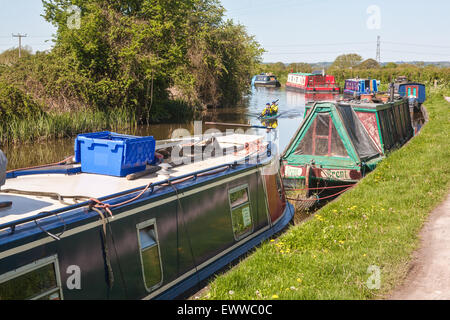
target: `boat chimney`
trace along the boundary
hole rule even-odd
[[[5,184],[6,177],[7,159],[1,149],[0,151],[0,188],[1,190],[1,186]]]

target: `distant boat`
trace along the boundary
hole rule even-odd
[[[378,92],[378,81],[375,79],[364,79],[357,78],[353,79],[349,79],[345,80],[344,95],[352,97],[359,98],[363,95],[367,94],[368,95],[372,95]]]
[[[252,79],[252,86],[271,87],[280,87],[281,85],[276,76],[270,73],[262,73],[258,75],[255,75]]]
[[[397,92],[400,96],[408,98],[409,103],[410,111],[420,111],[421,105],[425,102],[426,98],[426,88],[424,84],[416,82],[406,82],[399,84],[398,83]]]
[[[327,75],[323,72],[316,71],[312,73],[290,73],[286,84],[286,88],[294,90],[301,92],[310,93],[339,93],[340,88],[336,84],[335,77],[331,75]]]

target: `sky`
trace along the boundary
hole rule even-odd
[[[350,53],[358,53],[365,59],[376,58],[377,36],[381,38],[381,61],[450,61],[450,0],[340,0],[220,0],[226,11],[226,17],[246,26],[248,33],[253,36],[267,52],[262,56],[265,62],[312,62],[333,61],[339,54]],[[18,46],[18,39],[11,37],[13,33],[27,34],[22,40],[24,45],[30,46],[35,52],[51,48],[51,39],[56,29],[41,17],[43,9],[41,0],[0,0],[0,51]]]

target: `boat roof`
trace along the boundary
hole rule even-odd
[[[294,161],[300,157],[307,157],[307,163],[309,158],[316,158],[316,156],[311,154],[295,154],[300,142],[307,137],[306,133],[312,125],[317,115],[336,113],[338,117],[332,117],[333,126],[340,134],[335,136],[342,140],[348,156],[346,161],[351,162],[356,165],[363,160],[366,161],[381,156],[381,152],[376,146],[367,133],[359,119],[356,115],[352,105],[334,101],[327,102],[317,102],[312,106],[312,110],[305,118],[299,127],[288,145],[282,155],[282,159]],[[323,161],[327,161],[328,157],[331,162],[336,157],[323,156]],[[347,157],[339,157],[343,159]]]
[[[316,75],[318,74],[308,73],[294,72],[296,73],[291,73],[289,74],[295,75],[310,76]]]
[[[227,135],[215,137],[221,149],[237,147],[239,151],[232,154],[227,154],[177,166],[170,169],[170,177],[165,170],[134,180],[129,180],[125,177],[118,177],[86,173],[71,174],[55,173],[35,173],[27,175],[20,175],[14,178],[7,179],[5,185],[0,188],[0,202],[13,202],[12,206],[8,208],[0,208],[0,226],[5,224],[35,216],[40,213],[61,209],[93,198],[98,199],[121,193],[148,185],[166,181],[170,178],[182,177],[199,172],[238,162],[242,162],[249,154],[245,149],[245,145],[257,145],[264,140],[264,136],[240,134]],[[157,146],[164,146],[171,145],[168,141],[164,142],[158,141]],[[72,173],[81,166],[77,164],[71,167]],[[52,194],[55,196],[44,195],[44,193]],[[21,194],[25,190],[27,195]]]
[[[344,81],[362,81],[371,80],[375,80],[377,79],[369,78],[371,79],[367,78],[350,78],[352,79],[347,79]]]
[[[412,81],[410,82],[406,82],[398,83],[399,87],[410,85],[415,85],[424,86],[425,88],[425,84],[417,82]]]

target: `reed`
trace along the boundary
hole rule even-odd
[[[115,131],[120,130],[133,129],[138,125],[138,121],[135,112],[123,109],[117,108],[107,112],[87,110],[83,111],[59,113],[53,112],[44,113],[37,115],[30,115],[24,118],[14,117],[6,121],[0,121],[0,143],[4,144],[32,142],[38,140],[43,140],[57,138],[71,137],[83,132],[107,130]]]

